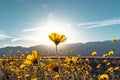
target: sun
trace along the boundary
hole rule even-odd
[[[72,25],[67,23],[68,22],[63,21],[59,21],[52,18],[53,19],[49,19],[43,24],[41,24],[43,25],[35,28],[34,28],[26,30],[26,31],[30,31],[29,32],[26,39],[29,40],[33,41],[32,44],[34,42],[36,44],[52,44],[54,43],[50,41],[48,37],[48,35],[49,35],[53,32],[61,34],[63,34],[67,37],[67,41],[66,39],[65,43],[71,43],[75,42],[75,39],[77,38],[74,37],[76,33],[76,32],[73,26]]]
[[[52,32],[56,32],[57,33],[66,35],[67,39],[68,38],[71,36],[71,32],[73,32],[71,28],[70,24],[67,24],[64,22],[52,20],[48,20],[44,25],[44,27],[41,33],[42,33],[42,35],[44,38],[44,43],[45,43],[49,44],[47,43],[51,44],[51,42],[48,38],[48,35],[52,33]],[[66,41],[69,42],[69,40]]]

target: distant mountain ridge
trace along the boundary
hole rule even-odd
[[[108,40],[109,41],[98,42],[94,42],[80,43],[76,43],[66,44],[60,43],[62,44],[58,45],[58,49],[59,55],[66,55],[66,52],[72,51],[72,54],[68,54],[71,55],[75,55],[80,54],[84,56],[90,56],[93,51],[97,51],[97,52],[99,56],[108,52],[112,49],[116,50],[115,51],[115,55],[114,53],[115,56],[120,56],[120,46],[119,48],[120,44],[120,40],[117,40],[118,47],[115,42],[114,44],[112,41]],[[10,47],[10,46],[8,47],[0,48],[0,56],[4,55],[2,54],[6,54],[10,53],[11,50],[12,55],[19,55],[18,51],[20,51],[24,53],[27,51],[29,51],[30,54],[33,49],[37,50],[41,52],[41,55],[55,55],[55,45],[36,45],[38,46],[27,47],[29,48],[19,46],[15,47]]]

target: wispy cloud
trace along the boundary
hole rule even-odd
[[[18,44],[20,45],[16,44],[18,45],[12,44],[4,44],[4,46],[3,44],[1,48],[4,47],[13,46],[11,47],[22,46],[24,45]]]
[[[46,44],[45,40],[46,42],[46,40],[43,36],[42,38],[44,39],[41,39],[40,34],[39,36],[34,34],[32,35],[33,34],[30,35],[20,36],[12,39],[11,41],[11,45],[14,45],[12,46],[16,45],[23,46],[27,47],[40,44]]]
[[[13,37],[11,41],[13,42],[24,41],[30,41],[39,42],[40,40],[40,35],[38,34],[26,34],[28,35],[24,35],[14,38]]]
[[[26,35],[26,36],[20,36],[20,37],[14,38],[11,40],[12,42],[22,41],[23,40],[23,41],[37,41],[35,40],[36,39],[36,36],[34,37],[33,35],[30,36],[30,35]],[[33,36],[31,37],[31,36]]]
[[[0,40],[7,39],[8,38],[12,38],[12,37],[5,34],[0,34]]]
[[[14,42],[19,41],[24,39],[21,37],[17,37],[19,38],[14,38],[10,41]]]
[[[44,29],[44,27],[33,27],[35,28],[31,28],[23,29],[22,32],[27,32],[36,31]]]
[[[86,29],[94,28],[103,27],[114,25],[120,24],[120,19],[110,19],[106,20],[98,21],[91,22],[79,23],[78,26],[80,26]]]

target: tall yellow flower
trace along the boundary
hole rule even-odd
[[[26,60],[22,63],[29,65],[34,64],[38,64],[38,51],[34,50],[33,50],[31,55],[29,54],[26,58]]]
[[[55,43],[55,45],[57,45],[62,42],[63,42],[67,39],[65,35],[63,34],[61,34],[55,33],[54,32],[49,35],[49,39]]]
[[[67,39],[65,35],[63,34],[61,34],[55,33],[54,32],[49,35],[49,39],[55,43],[56,47],[56,58],[58,59],[57,46],[59,43],[63,42]]]

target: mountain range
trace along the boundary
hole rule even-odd
[[[66,53],[72,53],[68,55],[75,55],[79,54],[83,56],[90,56],[93,51],[96,51],[98,56],[102,56],[100,55],[107,53],[112,49],[116,50],[115,51],[114,57],[115,56],[120,56],[120,40],[117,40],[117,41],[113,43],[112,41],[109,40],[105,41],[99,41],[95,42],[79,43],[72,43],[66,44],[60,43],[62,44],[58,45],[58,51],[59,55],[66,55]],[[47,55],[51,55],[51,56],[55,55],[55,45],[36,45],[38,46],[27,47],[15,46],[17,47],[7,46],[9,47],[0,48],[0,56],[2,56],[4,54],[19,55],[19,53],[27,53],[25,52],[31,53],[32,50],[38,50],[41,54],[42,55],[46,56]]]

